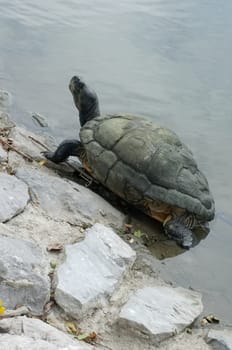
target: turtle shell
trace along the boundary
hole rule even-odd
[[[80,131],[80,138],[85,148],[88,162],[95,178],[112,191],[133,204],[140,203],[144,200],[161,201],[175,207],[182,208],[206,221],[213,219],[214,215],[214,201],[209,189],[207,180],[199,169],[191,151],[187,148],[175,133],[170,130],[155,123],[139,117],[125,114],[109,115],[97,117],[85,124]]]

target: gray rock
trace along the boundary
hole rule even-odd
[[[219,330],[210,330],[208,334],[207,341],[212,347],[213,349],[218,350],[232,350],[232,328],[225,328],[227,329]]]
[[[119,318],[119,324],[126,329],[130,328],[132,332],[141,332],[148,335],[154,342],[159,342],[181,331],[188,326],[199,316],[203,309],[203,307],[200,294],[183,288],[174,288],[163,286],[158,286],[156,287],[148,287],[138,290],[130,298],[121,310]]]
[[[62,332],[38,319],[29,318],[25,317],[15,317],[17,318],[7,319],[0,321],[0,332],[6,334],[0,334],[0,350],[18,350],[23,349],[38,350],[54,350],[58,349],[67,350],[94,350],[95,348],[84,343],[79,342],[75,340],[70,336]]]
[[[10,137],[14,141],[14,145],[18,150],[22,152],[26,155],[37,161],[44,159],[44,157],[41,153],[41,152],[46,150],[47,149],[42,146],[44,145],[48,146],[48,147],[55,144],[54,138],[34,134],[33,132],[26,130],[20,127],[16,127],[11,130]]]
[[[1,197],[0,206],[0,222],[4,222],[10,219],[16,215],[23,211],[29,200],[30,199],[27,185],[23,182],[15,177],[16,176],[9,175],[5,173],[0,173],[0,199]]]
[[[26,336],[20,336],[9,334],[1,334],[0,337],[0,350],[22,350],[26,349],[35,350],[52,350],[61,349],[61,348],[46,341],[42,340],[35,340]],[[68,350],[68,348],[64,348],[67,350]],[[82,348],[77,348],[80,349]]]
[[[119,236],[115,234],[113,230],[100,224],[96,224],[86,231],[86,237],[84,241],[71,245],[66,246],[65,250],[66,254],[66,260],[59,268],[57,274],[58,282],[55,294],[56,301],[63,309],[77,319],[83,316],[84,314],[101,305],[106,301],[108,297],[112,295],[115,289],[119,284],[126,271],[131,267],[135,260],[136,254]]]
[[[7,160],[7,152],[3,149],[1,145],[0,146],[0,162],[6,162]]]
[[[22,153],[36,161],[46,160],[46,166],[60,171],[64,173],[70,174],[74,173],[75,169],[79,169],[81,166],[80,162],[77,157],[69,157],[68,161],[57,164],[50,162],[43,156],[42,152],[48,150],[56,150],[57,146],[55,139],[50,135],[46,134],[40,135],[35,134],[32,132],[20,127],[12,128],[9,136],[13,141],[14,146]],[[12,158],[12,154],[19,156],[15,151],[9,153],[9,162],[11,167],[16,168],[20,167],[20,162],[18,161],[15,162]],[[0,116],[0,128],[1,126],[1,118]]]
[[[25,305],[35,314],[41,314],[45,303],[49,300],[50,294],[50,283],[48,278],[44,273],[44,266],[42,266],[42,254],[40,249],[34,243],[30,242],[2,236],[5,232],[3,225],[0,228],[0,281],[1,279],[0,288],[0,296],[4,303],[4,306],[9,309],[14,309],[18,305]]]
[[[16,176],[28,184],[32,194],[49,216],[58,221],[65,221],[73,225],[78,225],[82,222],[93,223],[98,221],[116,226],[117,227],[122,227],[124,216],[119,211],[114,208],[102,198],[90,190],[76,183],[56,176],[52,176],[34,169],[21,169],[16,172]]]

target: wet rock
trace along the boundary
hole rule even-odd
[[[148,287],[138,290],[130,298],[121,310],[119,318],[119,323],[122,327],[127,329],[130,328],[132,332],[141,332],[147,335],[156,343],[161,341],[181,331],[188,326],[199,316],[203,309],[203,307],[200,294],[183,288],[174,288],[163,286],[159,286],[155,287]]]
[[[33,314],[41,314],[45,303],[49,300],[50,292],[50,285],[48,277],[45,276],[44,266],[42,266],[42,254],[40,248],[33,243],[28,241],[25,241],[4,236],[9,229],[2,224],[0,227],[0,280],[1,280],[0,287],[0,294],[1,298],[4,302],[4,306],[9,309],[14,309],[18,305],[26,305]]]
[[[11,104],[12,97],[10,93],[8,91],[1,89],[0,90],[0,109],[4,111],[8,109]]]
[[[207,341],[213,349],[218,350],[232,350],[232,328],[227,328],[223,330],[210,330],[208,334]]]
[[[74,317],[79,318],[93,309],[100,306],[106,301],[108,297],[112,295],[115,289],[119,284],[123,276],[132,265],[136,256],[135,252],[110,228],[97,223],[94,226],[86,231],[85,241],[72,245],[67,245],[65,249],[66,255],[66,260],[59,268],[57,274],[58,282],[55,294],[56,301],[63,309]]]
[[[14,126],[15,128],[15,123],[12,122],[8,114],[4,112],[3,113],[0,109],[0,129],[4,130],[8,130],[13,128]]]
[[[29,318],[25,317],[14,317],[16,318],[1,320],[0,323],[0,350],[16,350],[20,349],[41,350],[89,350],[93,350],[96,348],[77,341],[67,334],[64,333],[38,319]]]
[[[28,192],[28,188],[26,184],[14,176],[9,175],[5,173],[0,173],[0,199],[1,197],[0,206],[0,222],[4,222],[10,219],[24,210],[30,198]]]
[[[102,198],[90,190],[74,182],[44,173],[32,168],[28,169],[22,168],[16,171],[16,176],[27,183],[33,196],[38,201],[40,206],[45,210],[47,215],[58,221],[64,221],[74,225],[78,225],[83,222],[88,223],[101,222],[121,227],[123,222],[124,216],[119,211],[114,208]]]

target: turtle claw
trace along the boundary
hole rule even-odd
[[[53,163],[58,163],[58,160],[57,162],[55,156],[54,158],[55,152],[48,151],[44,151],[40,153],[44,156],[44,157],[50,161],[55,162]]]
[[[44,151],[40,152],[43,156],[49,160],[51,160],[53,156],[54,153],[50,151]]]

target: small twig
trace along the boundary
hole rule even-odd
[[[4,140],[0,138],[0,142],[5,146],[6,146],[10,149],[14,151],[20,155],[24,158],[31,162],[35,161],[32,159],[34,158],[32,158],[21,151],[20,151],[15,147],[11,144],[10,144],[6,141],[4,141]]]
[[[32,113],[32,118],[40,125],[38,126],[44,127],[48,127],[48,123],[46,122],[45,117],[41,115],[38,113],[34,113],[33,115]]]
[[[33,141],[38,144],[44,148],[48,151],[49,151],[49,149],[45,144],[38,140],[33,137],[34,136],[29,135],[28,137]]]

